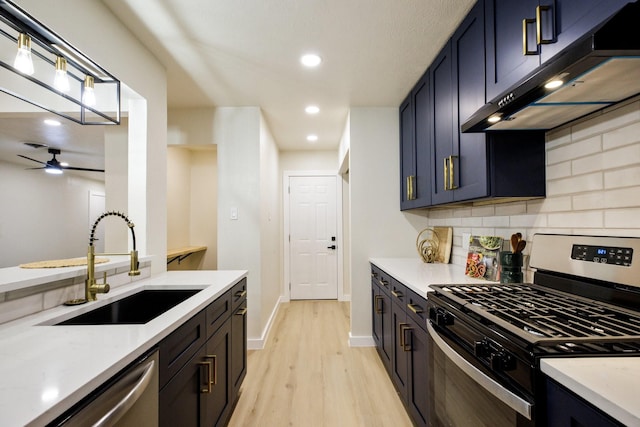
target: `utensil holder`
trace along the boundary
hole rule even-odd
[[[521,270],[523,263],[523,257],[521,252],[502,251],[499,255],[500,265],[500,283],[523,283],[523,274]]]

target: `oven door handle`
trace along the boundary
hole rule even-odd
[[[490,393],[514,410],[531,421],[532,415],[532,404],[511,392],[467,361],[445,342],[438,334],[429,321],[427,321],[427,329],[433,341],[444,354],[459,368],[472,379]]]

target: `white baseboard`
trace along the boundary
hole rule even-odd
[[[284,302],[282,296],[281,296],[273,309],[268,321],[262,333],[261,337],[257,339],[253,339],[249,338],[247,341],[247,350],[262,350],[266,343],[272,326],[275,319],[281,303]]]
[[[347,302],[351,301],[351,295],[349,294],[343,294],[340,298],[339,296],[339,301]]]
[[[374,347],[375,343],[372,336],[353,336],[350,331],[349,336],[349,347]]]

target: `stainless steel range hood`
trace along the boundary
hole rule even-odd
[[[640,93],[640,31],[637,26],[640,19],[640,1],[625,6],[622,10],[590,33],[572,44],[505,93],[486,104],[460,126],[463,132],[518,130],[530,129],[545,130],[553,128],[629,98]],[[545,84],[560,77],[565,83],[556,90],[545,89]],[[489,121],[489,117],[499,117],[500,121],[493,123]]]

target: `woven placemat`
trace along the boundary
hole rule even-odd
[[[56,260],[41,261],[28,263],[24,264],[20,264],[19,267],[24,268],[30,269],[43,268],[56,268],[63,267],[82,266],[87,265],[87,260],[86,256],[81,258],[76,258]],[[95,258],[95,263],[98,264],[109,262],[109,258]]]

